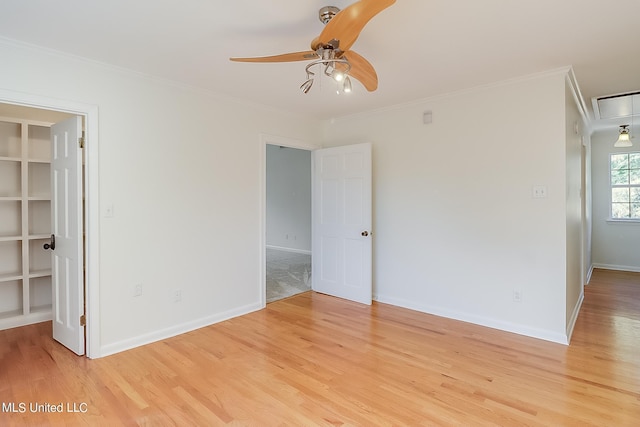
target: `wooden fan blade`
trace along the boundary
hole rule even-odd
[[[315,51],[304,51],[271,56],[257,57],[242,58],[234,57],[230,58],[231,61],[240,62],[287,62],[302,61],[306,61],[319,58]]]
[[[376,90],[378,86],[378,80],[376,71],[373,67],[365,58],[353,51],[347,51],[342,57],[346,59],[351,65],[351,71],[347,74],[351,77],[356,79],[362,83],[367,90],[371,92]]]
[[[320,35],[313,40],[310,47],[315,51],[320,47],[328,44],[333,40],[339,40],[339,49],[345,52],[350,48],[357,39],[360,33],[364,27],[372,18],[383,10],[395,3],[395,0],[361,0],[354,3],[337,13],[326,25]]]

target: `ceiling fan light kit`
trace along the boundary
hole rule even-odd
[[[319,10],[319,19],[325,26],[319,36],[311,41],[311,51],[296,52],[272,56],[248,58],[229,58],[233,62],[287,62],[313,60],[305,68],[307,78],[300,87],[303,93],[308,93],[313,85],[315,73],[310,69],[315,66],[324,67],[323,74],[335,80],[338,86],[337,93],[350,93],[352,89],[351,77],[360,81],[368,91],[376,91],[378,84],[378,79],[374,68],[366,59],[350,49],[357,39],[364,26],[375,16],[383,10],[395,3],[395,0],[360,0],[341,10],[334,6],[326,6]]]
[[[340,89],[346,93],[351,93],[352,87],[348,74],[352,67],[350,63],[344,58],[336,58],[336,49],[332,49],[319,48],[317,53],[321,58],[308,64],[305,69],[307,76],[307,80],[300,87],[303,92],[307,94],[314,82],[315,73],[310,70],[315,66],[324,66],[323,74],[338,82],[338,88],[337,92],[340,93]]]

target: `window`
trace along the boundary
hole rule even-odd
[[[611,219],[635,219],[640,220],[640,152],[634,153],[624,153],[611,154],[610,159],[611,191]]]

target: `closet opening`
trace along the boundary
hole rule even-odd
[[[81,140],[88,127],[89,111],[94,111],[94,107],[68,108],[66,104],[57,109],[36,101],[37,97],[3,92],[0,96],[0,215],[2,219],[0,223],[0,329],[7,329],[60,319],[68,308],[56,302],[62,294],[56,284],[69,282],[54,261],[66,250],[55,246],[54,222],[61,211],[59,200],[76,199],[78,232],[76,237],[63,233],[77,243],[78,267],[72,275],[76,285],[69,288],[79,305],[78,316],[74,316],[76,337],[72,345],[57,338],[63,345],[81,356],[98,357],[98,341],[91,342],[91,331],[98,327],[97,321],[92,323],[90,297],[97,298],[97,289],[93,295],[88,288],[88,273],[96,274],[88,264],[89,245],[96,245],[88,238],[93,234],[86,225],[96,226],[87,217],[88,207],[86,203],[88,170],[86,151]],[[77,136],[69,135],[76,152],[77,166],[70,168],[77,170],[76,186],[65,186],[66,180],[53,179],[60,155],[53,147],[52,132],[61,123],[73,123]],[[96,121],[90,127],[95,130]]]

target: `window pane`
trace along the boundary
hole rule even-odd
[[[626,153],[610,154],[610,161],[611,193],[611,214],[612,218],[627,219],[631,218],[640,219],[640,152],[634,152],[632,153]]]
[[[611,168],[612,172],[614,170],[627,169],[629,168],[629,164],[628,159],[629,155],[627,154],[613,154],[615,155],[611,155]]]
[[[628,185],[629,183],[629,170],[625,169],[621,169],[623,170],[612,170],[611,173],[611,185]]]
[[[630,211],[630,207],[628,203],[612,203],[612,218],[629,218]]]
[[[612,202],[615,203],[624,202],[628,203],[630,200],[629,188],[612,188]]]

